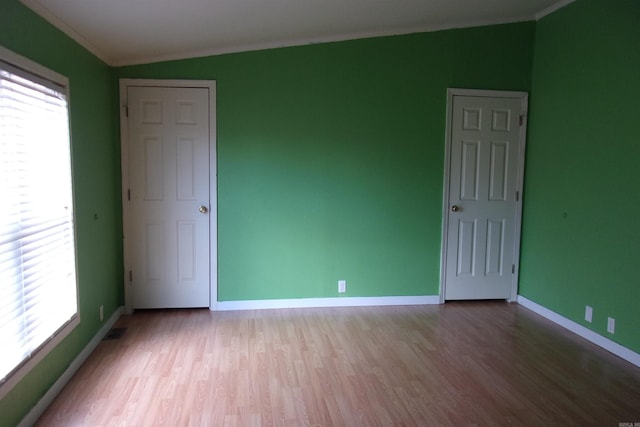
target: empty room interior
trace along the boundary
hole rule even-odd
[[[70,320],[13,364],[3,361],[0,389],[0,426],[137,425],[627,425],[640,424],[640,282],[634,268],[640,249],[640,227],[609,219],[611,212],[638,213],[640,173],[640,3],[636,0],[533,0],[525,2],[423,1],[252,1],[120,2],[41,0],[0,0],[0,78],[33,74],[35,83],[52,78],[66,98],[72,191],[71,253],[75,253]],[[11,224],[0,228],[0,273],[5,301],[9,286]],[[9,166],[8,123],[2,115],[3,163]],[[16,310],[0,301],[4,325]]]

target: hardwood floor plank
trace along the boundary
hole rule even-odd
[[[508,425],[513,426],[617,425],[622,422],[640,422],[640,369],[517,305],[498,302],[468,302],[431,306],[298,309],[228,312],[201,310],[142,311],[121,318],[116,326],[128,328],[122,338],[101,343],[38,422],[38,426],[410,426]]]

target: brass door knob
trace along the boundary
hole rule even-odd
[[[208,212],[208,208],[206,206],[202,205],[199,208],[199,212],[205,214]]]

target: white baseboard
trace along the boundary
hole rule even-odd
[[[84,348],[47,392],[21,421],[18,427],[29,427],[35,424],[40,417],[62,390],[69,381],[99,344],[123,313],[124,307],[120,306],[113,314]]]
[[[518,294],[517,302],[521,305],[561,326],[610,352],[635,365],[640,367],[640,354],[633,351],[593,331],[573,321]]]
[[[440,304],[440,299],[439,295],[430,295],[428,296],[398,296],[376,297],[354,297],[320,298],[284,299],[258,300],[229,301],[217,302],[215,309],[221,311],[244,310],[267,309],[298,308],[344,307],[366,306],[413,305],[425,305]]]

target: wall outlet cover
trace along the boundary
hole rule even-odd
[[[607,328],[607,332],[611,334],[614,334],[615,330],[615,319],[610,317],[608,317]]]
[[[339,280],[338,283],[338,292],[341,293],[345,293],[346,291],[346,280]]]
[[[589,322],[590,323],[592,322],[593,312],[593,308],[587,305],[585,309],[585,321]]]

